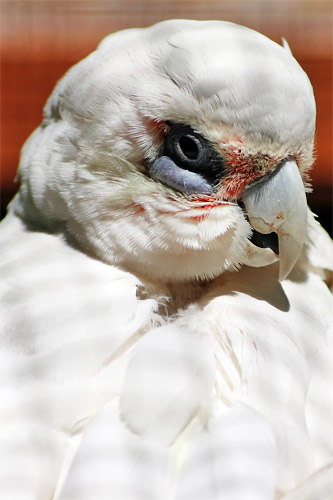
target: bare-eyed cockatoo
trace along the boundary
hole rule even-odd
[[[20,188],[1,227],[1,354],[0,497],[6,500],[123,500],[326,500],[332,497],[332,340],[329,336],[333,300],[324,281],[332,263],[332,242],[307,209],[305,193],[313,157],[315,105],[311,84],[285,44],[281,46],[250,29],[227,22],[173,20],[147,28],[122,31],[104,39],[96,51],[68,71],[49,98],[42,123],[23,146],[19,170]]]

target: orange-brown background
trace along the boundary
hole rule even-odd
[[[317,159],[312,173],[314,192],[309,198],[310,205],[319,215],[322,223],[331,231],[332,165],[332,1],[326,0],[105,0],[0,0],[1,12],[1,204],[2,211],[18,187],[13,181],[18,162],[20,148],[27,137],[41,120],[43,106],[55,83],[70,66],[93,50],[101,39],[110,32],[129,27],[144,27],[161,20],[171,18],[222,19],[246,25],[263,33],[279,43],[282,36],[287,39],[295,56],[307,72],[313,84],[317,102]]]

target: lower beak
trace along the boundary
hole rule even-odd
[[[260,233],[267,234],[274,232],[278,235],[280,264],[279,271],[279,281],[286,279],[293,268],[300,254],[305,240],[307,228],[307,202],[303,182],[297,165],[294,160],[287,160],[266,180],[246,189],[241,197],[245,206],[249,220],[254,229]]]

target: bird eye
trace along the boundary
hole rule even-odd
[[[196,193],[211,193],[216,189],[226,171],[224,160],[215,148],[213,143],[197,132],[190,126],[185,124],[166,121],[169,128],[164,138],[164,143],[163,147],[156,159],[149,163],[148,168],[149,175],[154,179],[178,191],[191,194]]]
[[[193,136],[187,135],[179,138],[178,142],[175,143],[175,148],[180,157],[183,157],[188,160],[192,161],[198,159],[200,150],[202,146],[201,145],[198,139]]]
[[[212,149],[206,140],[198,134],[197,134],[188,126],[178,124],[174,124],[165,138],[163,155],[170,158],[180,167],[194,172],[206,169],[211,158],[212,154]]]

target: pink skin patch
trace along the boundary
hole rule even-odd
[[[276,155],[271,155],[263,153],[247,153],[243,142],[239,139],[228,143],[222,144],[219,149],[226,162],[228,173],[223,179],[222,183],[217,195],[228,200],[235,200],[239,199],[245,188],[249,185],[263,177],[268,173],[273,171],[282,160],[283,158]]]

